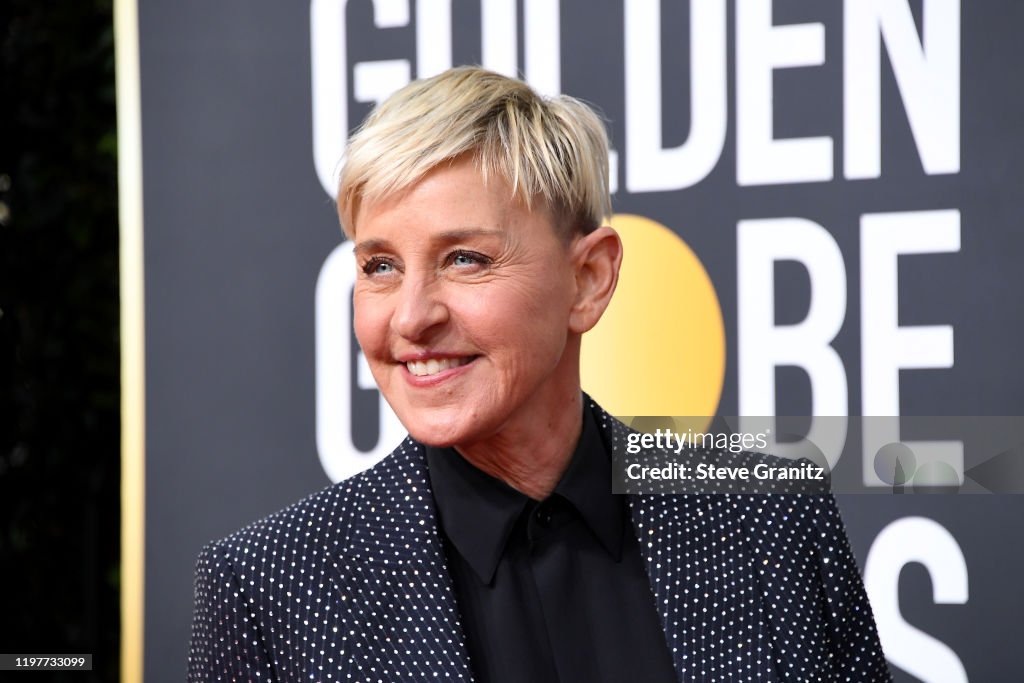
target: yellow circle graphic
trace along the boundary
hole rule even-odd
[[[717,409],[724,380],[725,360],[725,337],[723,320],[717,294],[700,260],[683,240],[665,226],[641,215],[617,214],[611,221],[625,247],[618,287],[611,304],[596,327],[583,336],[581,365],[583,388],[610,413],[621,416],[713,416]]]

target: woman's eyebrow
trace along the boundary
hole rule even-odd
[[[428,237],[429,242],[439,245],[448,245],[474,238],[503,238],[507,232],[501,229],[486,227],[459,227],[439,232]],[[390,241],[380,238],[373,238],[356,243],[353,249],[355,255],[378,251],[387,251],[391,249]]]
[[[461,241],[473,237],[499,237],[504,236],[505,232],[504,230],[479,227],[466,227],[443,231],[435,235],[431,236],[430,240],[442,243],[448,243]]]
[[[354,253],[359,254],[365,252],[370,252],[379,250],[389,246],[388,240],[380,238],[372,238],[357,243],[354,247]]]
[[[502,237],[506,234],[505,230],[479,227],[467,227],[448,230],[428,236],[427,240],[432,243],[443,244],[449,244],[465,240],[474,237]],[[391,249],[391,244],[389,240],[382,238],[371,238],[357,243],[354,248],[355,254]]]

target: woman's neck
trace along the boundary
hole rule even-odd
[[[507,425],[491,438],[473,444],[456,446],[456,450],[469,462],[482,471],[500,480],[534,500],[543,500],[551,494],[568,466],[582,431],[582,394],[577,385],[573,390],[538,402],[530,412],[534,418]]]

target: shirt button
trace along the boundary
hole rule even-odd
[[[540,526],[546,528],[550,527],[552,520],[552,515],[550,511],[547,507],[539,507],[535,514],[535,519]]]

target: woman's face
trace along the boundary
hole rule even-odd
[[[499,178],[492,178],[486,186],[472,160],[466,159],[435,169],[405,193],[361,206],[356,216],[355,253],[358,273],[354,293],[355,331],[378,386],[414,439],[434,446],[470,445],[490,438],[511,425],[534,425],[557,399],[578,391],[578,352],[565,353],[570,339],[570,314],[576,287],[569,246],[557,235],[546,210],[530,210],[512,198],[509,185]]]

